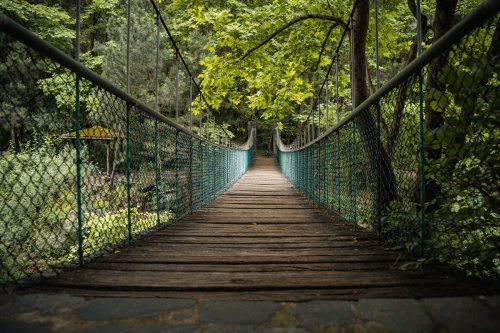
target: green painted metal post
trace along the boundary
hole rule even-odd
[[[305,148],[304,153],[304,192],[309,196],[308,176],[308,169],[309,171],[308,165],[308,161],[309,153],[308,148]]]
[[[211,179],[209,197],[209,201],[211,201],[213,194],[215,191],[216,183],[217,181],[216,176],[217,176],[215,172],[214,173],[217,155],[216,154],[216,149],[215,147],[211,147],[211,153],[209,148],[209,166],[208,164],[210,175],[211,173],[210,181]]]
[[[357,152],[356,127],[355,122],[352,122],[352,136],[353,144],[352,142],[353,152],[353,161],[352,174],[353,190],[352,188],[353,194],[353,222],[354,230],[358,229],[357,228]]]
[[[336,154],[336,161],[337,159],[336,168],[336,177],[337,199],[337,203],[338,217],[341,218],[341,203],[342,205],[341,196],[341,181],[340,176],[341,178],[340,169],[341,158],[340,155],[340,132],[341,131],[337,130]]]
[[[207,178],[206,199],[206,203],[210,202],[210,196],[212,189],[213,183],[212,176],[212,169],[211,165],[212,161],[211,160],[213,156],[211,151],[212,147],[209,145],[207,145],[206,150],[206,170]]]
[[[214,147],[209,147],[208,154],[208,163],[207,168],[208,166],[208,172],[210,175],[210,181],[208,197],[209,201],[211,200],[215,187],[216,182],[214,170],[214,163],[216,158],[215,153],[216,155],[216,151]]]
[[[126,157],[127,173],[126,171],[127,177],[127,221],[128,239],[129,243],[132,239],[131,203],[131,154],[130,131],[130,117],[131,105],[127,103],[126,122]]]
[[[308,180],[308,190],[310,199],[313,195],[312,176],[311,169],[312,171],[312,160],[313,162],[312,155],[312,148],[314,148],[310,146],[308,149],[308,168],[307,172]]]
[[[155,130],[154,134],[155,138],[155,183],[156,205],[157,225],[160,225],[161,221],[160,220],[160,202],[159,183],[160,181],[159,176],[160,178],[159,171],[159,164],[158,137],[158,122],[156,118],[155,120],[155,125],[154,130]]]
[[[229,158],[228,151],[225,149],[223,150],[224,154],[224,162],[225,166],[224,179],[224,183],[225,183],[223,187],[225,189],[228,184],[229,180]]]
[[[126,173],[127,183],[127,221],[128,241],[130,242],[132,239],[131,204],[131,160],[130,137],[130,113],[132,106],[130,103],[127,103],[126,120],[126,165],[127,169]],[[131,88],[131,72],[130,68],[131,64],[131,38],[132,34],[131,29],[132,22],[131,15],[131,0],[127,0],[127,26],[126,49],[126,92],[130,94]]]
[[[301,155],[301,190],[302,192],[306,192],[306,166],[304,162],[306,149],[304,149],[300,151]]]
[[[422,257],[425,252],[425,238],[426,230],[425,207],[425,188],[426,184],[425,175],[425,161],[424,120],[424,103],[423,80],[424,82],[422,71],[419,74],[419,175],[420,173],[419,182],[419,196],[420,212],[419,216],[421,249],[420,249]]]
[[[303,150],[299,150],[301,151],[298,151],[298,164],[299,166],[297,170],[298,174],[298,178],[299,188],[303,193],[303,171],[302,158]]]
[[[213,167],[214,169],[214,190],[212,194],[212,201],[215,196],[216,196],[220,186],[220,184],[222,181],[220,169],[222,167],[221,158],[221,152],[219,148],[215,148],[216,153],[215,155]]]
[[[422,70],[420,70],[419,73],[419,153],[419,170],[420,178],[419,191],[420,217],[419,215],[420,231],[420,246],[421,255],[424,256],[425,252],[425,238],[426,230],[425,207],[425,188],[426,184],[425,177],[425,147],[424,134],[425,136],[424,127],[424,82]],[[417,30],[418,52],[419,56],[422,52],[422,30],[421,11],[420,0],[416,0],[417,22]]]
[[[302,163],[302,180],[303,192],[306,193],[307,193],[307,160],[306,158],[308,153],[306,147],[303,151],[302,149]]]
[[[328,179],[329,147],[329,142],[328,137],[325,142],[325,147],[323,163],[324,164],[323,169],[323,176],[324,196],[323,195],[324,199],[323,205],[326,210],[329,211],[328,199],[329,195],[329,183]]]
[[[80,132],[81,128],[80,91],[80,78],[78,75],[76,78],[75,90],[76,94],[75,109],[75,131],[76,137],[75,141],[76,157],[76,176],[77,198],[77,213],[78,225],[77,229],[78,249],[78,256],[79,264],[82,265],[83,263],[83,225],[82,202],[81,175],[81,143]]]
[[[221,149],[219,149],[219,154],[217,162],[215,171],[217,174],[217,181],[216,190],[214,194],[214,198],[220,190],[224,181],[223,167],[224,165],[224,151]]]
[[[378,238],[379,246],[382,242],[382,228],[381,211],[381,207],[382,203],[381,202],[382,198],[381,193],[381,172],[382,168],[381,163],[382,159],[381,158],[382,142],[381,133],[380,128],[381,130],[381,113],[380,106],[379,102],[376,103],[377,123],[377,137],[378,143],[377,158],[376,181],[376,218]],[[377,0],[374,1],[377,2]]]
[[[83,225],[82,202],[81,175],[81,140],[80,135],[81,125],[80,92],[80,76],[76,74],[75,89],[75,139],[76,161],[76,184],[77,214],[77,224],[78,260],[81,266],[83,263]],[[76,41],[75,45],[76,53],[75,57],[79,62],[80,50],[80,17],[81,7],[80,0],[77,0],[77,13],[76,36]]]
[[[194,212],[193,211],[193,171],[192,173],[193,165],[192,167],[193,161],[193,137],[190,137],[189,140],[190,144],[189,151],[189,205],[190,213]]]
[[[320,184],[321,176],[320,178],[321,170],[321,157],[320,159],[321,153],[321,142],[318,142],[316,151],[317,151],[315,160],[316,166],[316,180],[317,178],[316,184],[316,188],[317,196],[316,194],[317,205],[320,206],[321,204],[321,182]]]
[[[297,181],[299,190],[303,191],[303,185],[302,180],[303,170],[301,160],[302,162],[302,150],[300,150],[296,152],[297,163],[297,167],[295,172],[297,175]]]
[[[176,221],[179,217],[179,202],[180,196],[179,189],[180,191],[179,182],[179,156],[178,158],[179,152],[179,146],[178,148],[179,143],[178,141],[179,131],[180,130],[176,129],[175,136],[175,187],[176,191],[175,210]]]
[[[205,198],[204,193],[205,189],[204,178],[203,166],[204,160],[204,150],[203,143],[200,139],[200,171],[199,175],[200,179],[200,201],[202,206],[204,206],[205,203],[204,198]]]
[[[212,201],[218,189],[218,186],[220,181],[219,172],[220,168],[219,164],[220,160],[220,155],[219,148],[214,147],[214,151],[216,152],[215,157],[212,161],[213,184],[212,191],[210,197]]]
[[[160,226],[160,214],[159,175],[159,167],[158,144],[158,121],[155,117],[154,132],[154,137],[155,171],[155,183],[156,205],[157,225]],[[156,51],[155,74],[155,109],[158,113],[159,111],[159,69],[160,29],[160,16],[158,12],[155,19],[156,23]]]

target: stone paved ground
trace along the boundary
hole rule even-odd
[[[87,298],[64,295],[29,294],[25,295],[5,295],[0,295],[0,332],[33,333],[56,332],[108,333],[153,332],[184,333],[245,333],[250,332],[281,333],[386,332],[451,332],[500,332],[500,296],[490,297],[429,298],[420,300],[410,299],[362,299],[358,301],[313,301],[297,303],[284,303],[265,301],[200,301],[181,299]]]

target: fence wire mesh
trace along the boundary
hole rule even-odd
[[[0,284],[33,280],[56,273],[65,266],[80,263],[125,244],[135,238],[172,222],[205,205],[235,182],[248,168],[253,152],[253,130],[246,146],[234,148],[214,144],[157,116],[151,109],[123,99],[107,89],[84,77],[79,77],[74,71],[5,33],[0,31],[0,177]]]
[[[486,278],[497,278],[500,274],[499,150],[500,68],[500,32],[498,11],[486,14],[478,11],[468,18],[470,28],[454,43],[439,50],[439,55],[422,64],[420,71],[414,71],[376,97],[354,112],[352,117],[329,130],[323,136],[301,148],[296,147],[299,137],[289,148],[283,145],[277,132],[278,158],[283,172],[306,196],[340,220],[352,223],[353,227],[378,232],[388,243],[434,261],[445,263],[469,274]]]

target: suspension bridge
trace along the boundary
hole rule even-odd
[[[41,290],[89,296],[123,295],[236,299],[263,299],[293,301],[322,298],[351,299],[355,297],[417,297],[474,294],[481,290],[481,285],[429,271],[399,270],[409,259],[394,251],[387,251],[380,247],[376,237],[372,233],[351,231],[350,225],[336,223],[316,209],[291,185],[280,171],[275,157],[256,157],[248,172],[229,189],[211,203],[168,227],[130,246],[75,270],[50,279],[42,285]]]
[[[165,298],[234,301],[227,309],[219,303],[176,303],[173,309],[209,313],[207,323],[242,306],[237,301],[299,302],[312,300],[406,299],[421,304],[397,301],[387,311],[402,317],[400,306],[416,311],[415,324],[424,325],[419,331],[447,326],[434,302],[424,300],[438,297],[462,297],[460,302],[470,302],[453,316],[462,316],[473,310],[485,318],[484,331],[497,329],[498,298],[475,299],[474,296],[495,294],[498,272],[498,120],[491,117],[498,110],[500,49],[499,2],[487,1],[458,23],[386,84],[357,105],[355,82],[352,80],[351,113],[332,127],[328,126],[328,107],[339,108],[338,64],[343,54],[340,43],[306,121],[293,141],[282,143],[281,133],[277,128],[272,132],[275,156],[269,157],[256,152],[257,127],[251,124],[245,144],[235,144],[218,123],[156,6],[157,37],[164,28],[173,43],[178,64],[182,62],[190,82],[189,107],[197,94],[207,116],[200,116],[199,132],[193,132],[193,115],[184,128],[179,123],[179,100],[176,99],[176,122],[158,112],[159,37],[157,39],[155,102],[153,107],[130,96],[130,59],[127,59],[127,84],[125,92],[1,13],[0,30],[4,42],[6,77],[0,81],[3,119],[34,135],[41,126],[35,110],[50,110],[45,116],[58,125],[56,142],[41,152],[11,150],[1,154],[0,279],[5,291],[13,292],[19,299],[4,298],[20,312],[27,311],[22,299],[36,293],[53,297],[71,296],[79,317],[83,299],[111,300],[108,305],[95,305],[91,317],[123,303],[136,316],[136,306],[126,299]],[[273,309],[265,321],[268,329],[279,316],[301,318],[292,308],[262,304],[241,311],[266,311],[266,305]],[[361,302],[349,304],[349,326],[372,309]],[[328,76],[337,67],[336,97],[329,107]],[[68,106],[56,100],[64,91],[75,103]],[[11,83],[20,79],[26,87],[21,94]],[[343,37],[354,30],[351,12]],[[95,156],[98,151],[106,154],[105,171],[100,168],[104,158]],[[464,197],[475,197],[470,207],[463,203]],[[9,324],[24,320],[21,317],[8,317]],[[377,303],[373,311],[382,311],[386,305]],[[442,304],[453,308],[453,299]],[[186,326],[186,331],[196,331],[197,327]]]

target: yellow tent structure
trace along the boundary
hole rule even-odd
[[[121,140],[125,138],[124,134],[119,131],[113,131],[107,128],[100,126],[92,126],[94,127],[87,128],[80,130],[80,140],[99,140],[110,141]],[[109,142],[106,145],[106,163],[107,173],[109,176],[110,168],[110,147]],[[76,139],[76,131],[71,132],[62,134],[62,137],[66,139]]]

